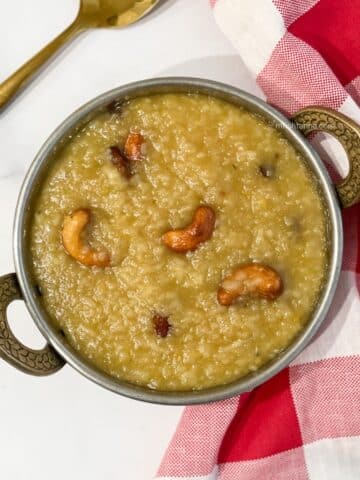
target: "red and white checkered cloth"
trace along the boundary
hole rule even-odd
[[[220,480],[360,480],[360,211],[360,205],[344,210],[345,252],[340,283],[330,313],[315,341],[285,370],[253,392],[219,403],[186,408],[179,426],[160,466],[157,479]],[[246,65],[257,81],[268,101],[289,114],[307,105],[320,105],[335,108],[360,122],[360,37],[359,28],[360,0],[210,0],[219,26],[234,44]],[[330,146],[338,170],[343,174],[346,170],[346,160],[334,143],[317,138],[324,151]]]

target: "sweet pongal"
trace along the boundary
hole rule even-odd
[[[197,390],[231,382],[259,368],[287,347],[308,321],[317,302],[327,270],[327,215],[315,180],[299,155],[280,133],[257,116],[218,99],[202,95],[164,94],[135,99],[100,114],[71,138],[59,153],[40,190],[31,224],[31,252],[34,276],[41,292],[41,300],[57,328],[61,329],[74,349],[95,366],[113,376],[132,383],[163,391]]]

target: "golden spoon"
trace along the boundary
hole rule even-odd
[[[80,6],[78,14],[73,23],[63,32],[0,85],[0,109],[17,93],[20,88],[25,86],[31,79],[35,72],[60,48],[69,40],[77,34],[89,28],[122,27],[135,22],[141,18],[151,10],[161,0],[80,0]]]

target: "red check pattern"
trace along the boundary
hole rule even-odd
[[[343,211],[345,238],[344,257],[340,284],[328,317],[315,340],[290,367],[253,391],[223,402],[186,408],[157,476],[164,479],[251,480],[337,480],[341,478],[352,480],[360,478],[360,204]],[[340,110],[360,122],[360,36],[358,28],[360,0],[233,0],[210,0],[219,25],[239,49],[245,63],[254,74],[268,101],[290,115],[306,105],[324,105]],[[256,50],[241,51],[242,29],[234,30],[234,22],[229,20],[239,11],[239,2],[246,12],[248,21],[253,13],[254,38],[261,42],[258,25],[262,10],[268,12],[269,31],[273,27],[272,38],[278,34],[272,50],[259,71],[250,57],[257,54]],[[334,167],[330,165],[330,171],[337,177]]]
[[[237,411],[223,439],[218,458],[220,463],[259,459],[302,446],[302,439],[289,381],[289,370],[285,370],[265,384],[262,388],[257,389],[240,397]],[[267,441],[268,431],[272,432],[276,431],[277,435],[271,443]]]

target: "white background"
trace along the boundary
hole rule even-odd
[[[139,23],[125,30],[88,31],[66,48],[20,97],[0,115],[0,275],[13,271],[11,244],[12,219],[19,188],[26,170],[40,146],[61,121],[75,109],[99,93],[131,81],[159,75],[191,75],[223,80],[252,91],[257,91],[231,46],[216,25],[207,0],[167,0],[157,11]],[[177,407],[153,406],[119,397],[96,386],[68,367],[51,377],[41,378],[26,376],[0,360],[0,424],[1,480],[61,480],[65,479],[108,480],[145,480],[153,477],[183,409]],[[0,82],[69,23],[77,12],[78,0],[0,0]],[[10,321],[16,334],[29,346],[40,347],[43,342],[23,304],[18,302],[9,308]]]

